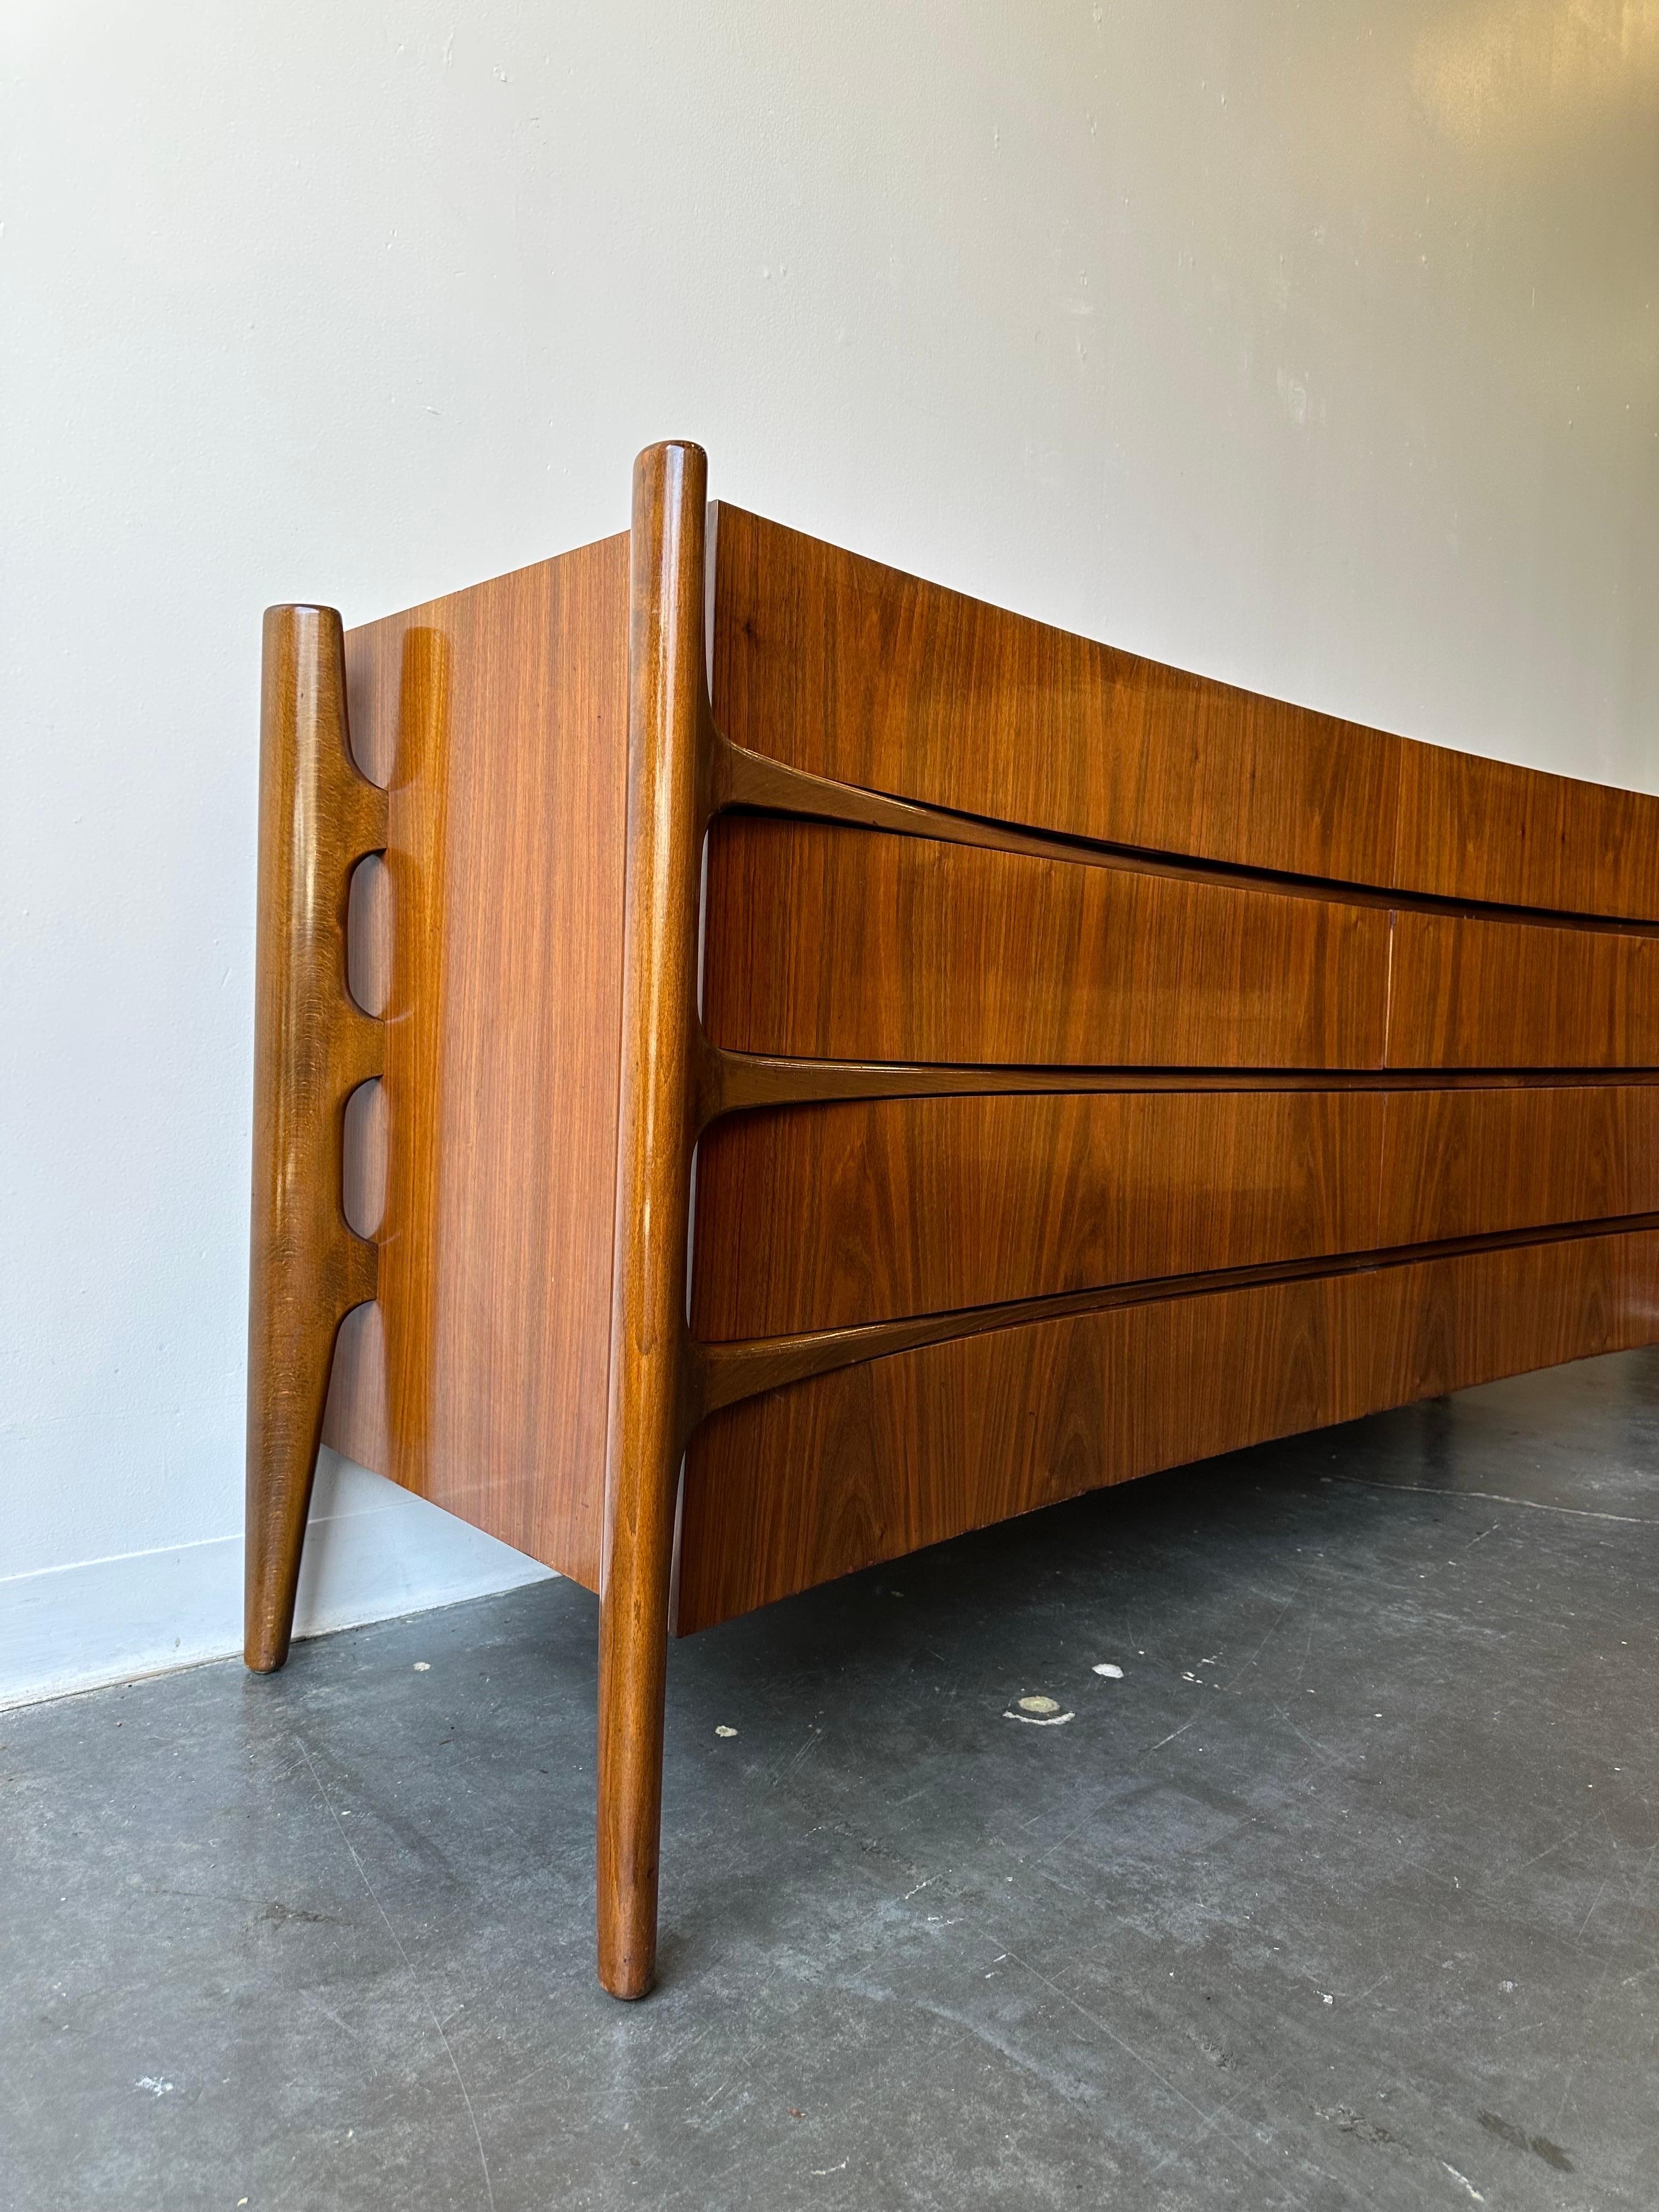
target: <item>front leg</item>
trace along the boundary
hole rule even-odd
[[[700,864],[711,732],[704,666],[703,573],[706,461],[695,446],[649,447],[635,463],[631,532],[628,831],[610,1397],[601,1582],[598,1839],[599,1972],[605,1988],[621,1998],[644,1996],[654,1979],[666,1636],[678,1468],[690,1427],[686,1310],[688,1224],[701,1036],[696,997]]]
[[[684,1448],[648,1376],[640,1377],[619,1440],[633,1477],[621,1481],[601,1601],[599,1681],[598,1790],[598,1944],[599,1979],[611,1995],[631,2000],[648,1993],[655,1975],[668,1610],[678,1470]]]

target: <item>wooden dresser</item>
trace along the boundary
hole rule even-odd
[[[265,629],[250,1386],[247,1659],[266,1671],[284,1658],[319,1437],[600,1593],[599,1973],[617,1995],[642,1994],[653,1975],[665,1641],[834,1577],[1094,1486],[1520,1370],[1659,1339],[1659,801],[1419,744],[1171,670],[990,607],[706,499],[703,454],[671,444],[641,455],[629,532],[349,633],[322,608],[272,609]]]

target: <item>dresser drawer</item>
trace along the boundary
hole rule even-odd
[[[1398,834],[1390,881],[1399,889],[1575,914],[1659,920],[1659,802],[1653,796],[1543,773],[1430,744],[1399,741]]]
[[[1446,1256],[1399,1266],[1147,1301],[952,1340],[851,1367],[733,1407],[702,1425],[687,1452],[681,1504],[677,1628],[683,1634],[842,1574],[1106,1484],[1535,1367],[1650,1342],[1659,1286],[1659,1232],[1631,1232]]]
[[[898,797],[1104,842],[1370,886],[1557,911],[1659,920],[1659,799],[1417,743],[1163,665],[976,601],[721,503],[719,511],[711,641],[714,719],[735,742],[818,775]]]
[[[1659,1212],[1659,1085],[1424,1090],[1155,1091],[871,1101],[791,1108],[740,1116],[714,1127],[699,1151],[692,1297],[694,1333],[716,1341],[856,1325],[1151,1279],[1481,1237]]]
[[[1379,885],[1390,880],[1402,741],[1374,730],[1141,659],[930,584],[723,504],[719,509],[711,644],[714,717],[733,741],[832,780],[986,817],[1149,850]]]
[[[1378,1091],[1143,1092],[891,1100],[787,1109],[739,1117],[711,1130],[699,1153],[692,1304],[693,1331],[708,1339],[758,1337],[937,1312],[1152,1278],[1303,1259],[1373,1245],[1386,1097]]]
[[[719,822],[709,840],[704,1015],[714,1041],[732,1048],[834,1058],[1024,1065],[1358,1068],[1381,1065],[1384,1037],[1389,915],[1385,908],[1204,880],[1018,855],[811,823],[738,816]]]
[[[1388,1058],[1390,1067],[1571,1069],[1659,1066],[1659,939],[1633,933],[1498,919],[1463,918],[1402,908],[1395,916]]]
[[[1389,1091],[1387,1097],[1377,1244],[1385,1248],[1659,1212],[1659,1085],[1600,1085]]]

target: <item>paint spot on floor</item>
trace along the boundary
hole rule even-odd
[[[173,2081],[153,2076],[144,2076],[137,2079],[133,2085],[136,2089],[146,2091],[158,2099],[173,2092],[174,2086]]]
[[[714,1732],[718,1737],[728,1739],[735,1737],[738,1733],[735,1728],[724,1724],[717,1724]]]
[[[426,1672],[430,1671],[430,1662],[416,1662],[413,1667],[413,1671],[421,1672]]]
[[[1123,1668],[1115,1662],[1098,1662],[1091,1669],[1097,1675],[1111,1680],[1122,1680],[1124,1676]]]
[[[1004,1717],[1035,1725],[1056,1726],[1064,1724],[1074,1717],[1074,1713],[1069,1711],[1062,1711],[1056,1699],[1041,1693],[1032,1693],[1020,1697],[1015,1707],[1006,1710]]]

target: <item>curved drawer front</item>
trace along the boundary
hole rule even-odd
[[[736,742],[830,779],[998,820],[1156,852],[1384,885],[1392,863],[1401,741],[1364,726],[1167,666],[977,601],[722,504],[717,511],[712,679],[715,720]]]
[[[1606,1084],[1449,1091],[1402,1091],[1388,1093],[1376,1245],[1382,1249],[1659,1212],[1659,1085]]]
[[[717,1414],[695,1435],[687,1455],[682,1498],[677,1629],[686,1633],[794,1591],[1094,1487],[1525,1370],[1650,1341],[1659,1285],[1659,1232],[1642,1231],[1457,1255],[1340,1275],[1162,1299],[992,1333],[897,1354],[768,1395]]]
[[[1659,1066],[1659,939],[1621,932],[1504,919],[1473,919],[1402,909],[1395,915],[1388,1057],[1390,1067],[1590,1068]]]
[[[1000,854],[922,839],[761,817],[727,817],[709,840],[704,1014],[714,1042],[738,1049],[837,1058],[1027,1065],[1364,1068],[1380,1066],[1383,1051],[1389,917],[1387,909],[1185,878]]]
[[[890,1100],[793,1108],[738,1117],[711,1130],[699,1152],[692,1313],[694,1333],[708,1340],[738,1340],[856,1325],[1140,1281],[1462,1239],[1659,1212],[1659,1085],[1432,1090],[1169,1091]]]
[[[1659,798],[1504,763],[1442,747],[1401,741],[1398,837],[1391,887],[1484,902],[1638,920],[1659,920]]]
[[[975,1097],[837,1103],[742,1116],[710,1132],[699,1154],[692,1316],[695,1334],[708,1338],[757,1337],[933,1313],[1130,1281],[1364,1249],[1373,1245],[1386,1097],[1381,1092],[1141,1092],[1074,1096]]]
[[[715,720],[736,742],[816,774],[923,803],[1139,849],[1390,889],[1557,911],[1659,921],[1659,799],[1427,745],[1145,659],[975,600],[723,504],[718,508],[711,667]]]
[[[1659,1066],[1659,938],[1631,931],[1401,908],[1169,873],[1032,857],[807,822],[732,816],[710,837],[704,1011],[714,1042],[736,1048],[817,1057],[982,1064],[1261,1069],[1547,1070]]]

